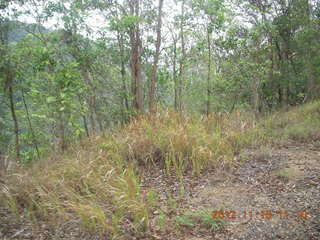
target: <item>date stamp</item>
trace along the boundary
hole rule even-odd
[[[264,210],[245,210],[241,211],[229,210],[213,210],[212,213],[212,217],[213,219],[228,220],[245,219],[255,219],[270,220],[273,218],[278,218],[283,220],[290,219],[308,220],[311,216],[310,212],[306,210],[300,210],[293,212],[284,209],[278,210],[262,209]]]

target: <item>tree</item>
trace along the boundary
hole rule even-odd
[[[162,14],[163,0],[159,0],[158,12],[157,23],[157,29],[156,27],[157,37],[155,46],[156,50],[154,56],[154,60],[152,68],[151,83],[150,82],[149,101],[149,106],[150,112],[155,112],[155,104],[156,92],[157,76],[157,72],[159,59],[161,42],[161,34],[162,18]]]
[[[140,7],[140,0],[128,0],[130,11],[130,15],[132,18],[131,28],[129,32],[131,49],[131,66],[132,88],[132,92],[134,97],[133,102],[133,107],[139,112],[143,112],[144,108],[144,102],[143,85],[142,78],[141,59],[142,43],[141,43],[139,23],[140,21],[139,15]]]
[[[3,82],[4,86],[3,86],[6,93],[9,99],[11,115],[14,126],[15,146],[16,161],[20,161],[20,145],[19,128],[19,124],[16,112],[15,101],[14,90],[14,86],[15,74],[14,69],[11,63],[11,60],[9,44],[9,30],[12,26],[8,18],[4,17],[0,17],[0,52],[2,57],[2,61],[0,67],[0,73],[2,73]],[[4,5],[2,7],[3,11],[7,10]]]

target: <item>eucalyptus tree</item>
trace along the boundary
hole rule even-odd
[[[9,100],[10,111],[14,127],[13,126],[14,131],[15,141],[15,150],[16,160],[19,161],[20,159],[20,148],[19,123],[16,111],[15,94],[15,74],[14,67],[11,60],[11,50],[9,42],[9,32],[13,26],[14,29],[15,25],[12,21],[11,11],[15,11],[16,9],[11,7],[11,3],[14,1],[1,1],[0,4],[0,52],[1,56],[0,65],[0,82],[2,83],[2,87]]]
[[[151,112],[155,112],[155,105],[157,78],[157,73],[159,58],[160,53],[161,41],[162,16],[163,0],[159,0],[158,10],[157,23],[156,31],[157,33],[157,37],[155,46],[156,50],[155,51],[153,64],[152,68],[152,72],[150,85],[149,96],[149,108]]]
[[[195,11],[200,18],[200,22],[204,22],[203,23],[205,29],[207,53],[207,83],[206,90],[207,94],[206,105],[206,111],[207,117],[211,111],[210,107],[211,103],[212,85],[212,77],[213,79],[212,73],[215,71],[212,71],[212,62],[213,58],[212,49],[215,46],[212,46],[212,34],[219,35],[221,32],[225,19],[226,12],[227,10],[224,5],[224,1],[210,0],[194,0],[193,5]]]

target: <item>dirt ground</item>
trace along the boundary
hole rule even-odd
[[[231,239],[247,240],[260,239],[299,239],[303,240],[320,239],[320,150],[311,145],[305,145],[291,143],[286,147],[279,149],[267,149],[263,151],[247,152],[248,161],[233,173],[221,173],[221,176],[213,176],[207,180],[205,186],[201,185],[195,190],[192,204],[196,207],[210,207],[214,209],[214,217],[225,219],[227,223],[223,233],[212,236],[197,238],[185,238],[189,239]],[[220,182],[221,178],[225,180]]]
[[[127,236],[120,239],[157,239],[206,240],[218,239],[225,240],[250,240],[257,239],[261,240],[276,239],[316,240],[320,238],[320,149],[312,144],[299,144],[292,142],[285,147],[251,151],[247,150],[240,159],[247,161],[232,170],[222,170],[206,174],[196,181],[191,180],[186,184],[185,195],[182,205],[186,208],[193,209],[213,209],[213,218],[223,219],[225,223],[222,230],[216,231],[203,231],[196,227],[192,229],[180,228],[178,232],[169,230],[149,233],[145,236]],[[63,226],[63,231],[53,233],[44,226],[35,231],[30,224],[21,224],[13,221],[5,210],[0,210],[0,239],[98,239],[109,239],[96,236],[86,236],[75,230],[76,223]],[[159,196],[165,198],[166,192],[162,190],[169,185],[173,189],[179,189],[161,174],[155,176],[151,174],[153,181],[145,180],[145,187],[153,187],[159,190]]]

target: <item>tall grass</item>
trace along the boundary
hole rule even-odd
[[[32,220],[42,219],[54,225],[58,220],[65,221],[75,219],[79,221],[81,226],[86,230],[116,236],[119,234],[121,223],[127,220],[129,220],[135,230],[146,228],[148,221],[148,205],[140,191],[139,177],[136,173],[133,166],[128,165],[114,164],[118,156],[116,154],[110,155],[104,151],[99,151],[95,153],[89,152],[85,150],[79,150],[72,156],[64,158],[57,162],[47,162],[46,167],[34,166],[33,169],[23,170],[13,174],[9,177],[6,184],[10,188],[2,192],[1,201],[16,214],[21,214],[25,212]]]
[[[59,221],[77,221],[84,230],[111,236],[115,238],[121,234],[125,225],[126,231],[143,231],[148,228],[152,210],[156,203],[156,194],[141,189],[139,169],[150,168],[164,169],[166,174],[175,176],[182,180],[186,174],[198,175],[205,170],[214,168],[220,165],[228,165],[234,162],[235,157],[244,146],[270,141],[275,138],[298,138],[294,134],[304,138],[315,136],[320,132],[319,103],[313,103],[304,107],[296,108],[289,112],[276,114],[256,124],[252,114],[238,112],[228,115],[213,114],[207,118],[202,118],[182,115],[174,112],[164,111],[157,115],[149,116],[142,116],[134,120],[129,124],[105,136],[88,139],[80,145],[74,145],[68,153],[51,159],[43,160],[26,169],[19,169],[10,173],[0,193],[0,203],[18,215],[25,214],[32,220],[36,222],[41,219],[54,225]]]
[[[156,165],[166,169],[167,174],[176,174],[179,176],[187,172],[198,175],[205,169],[216,166],[222,163],[226,164],[231,163],[235,155],[244,142],[246,137],[245,133],[252,125],[251,121],[242,119],[235,119],[229,116],[212,115],[208,118],[204,119],[187,116],[172,112],[162,112],[157,116],[144,116],[134,121],[127,127],[114,134],[114,142],[120,147],[119,151],[124,159],[135,161],[139,166]]]
[[[256,128],[262,138],[266,141],[270,142],[274,142],[278,144],[282,144],[289,140],[293,140],[299,142],[311,142],[320,141],[320,101],[315,101],[310,103],[292,108],[286,112],[278,112],[271,115],[265,119],[261,121]]]

